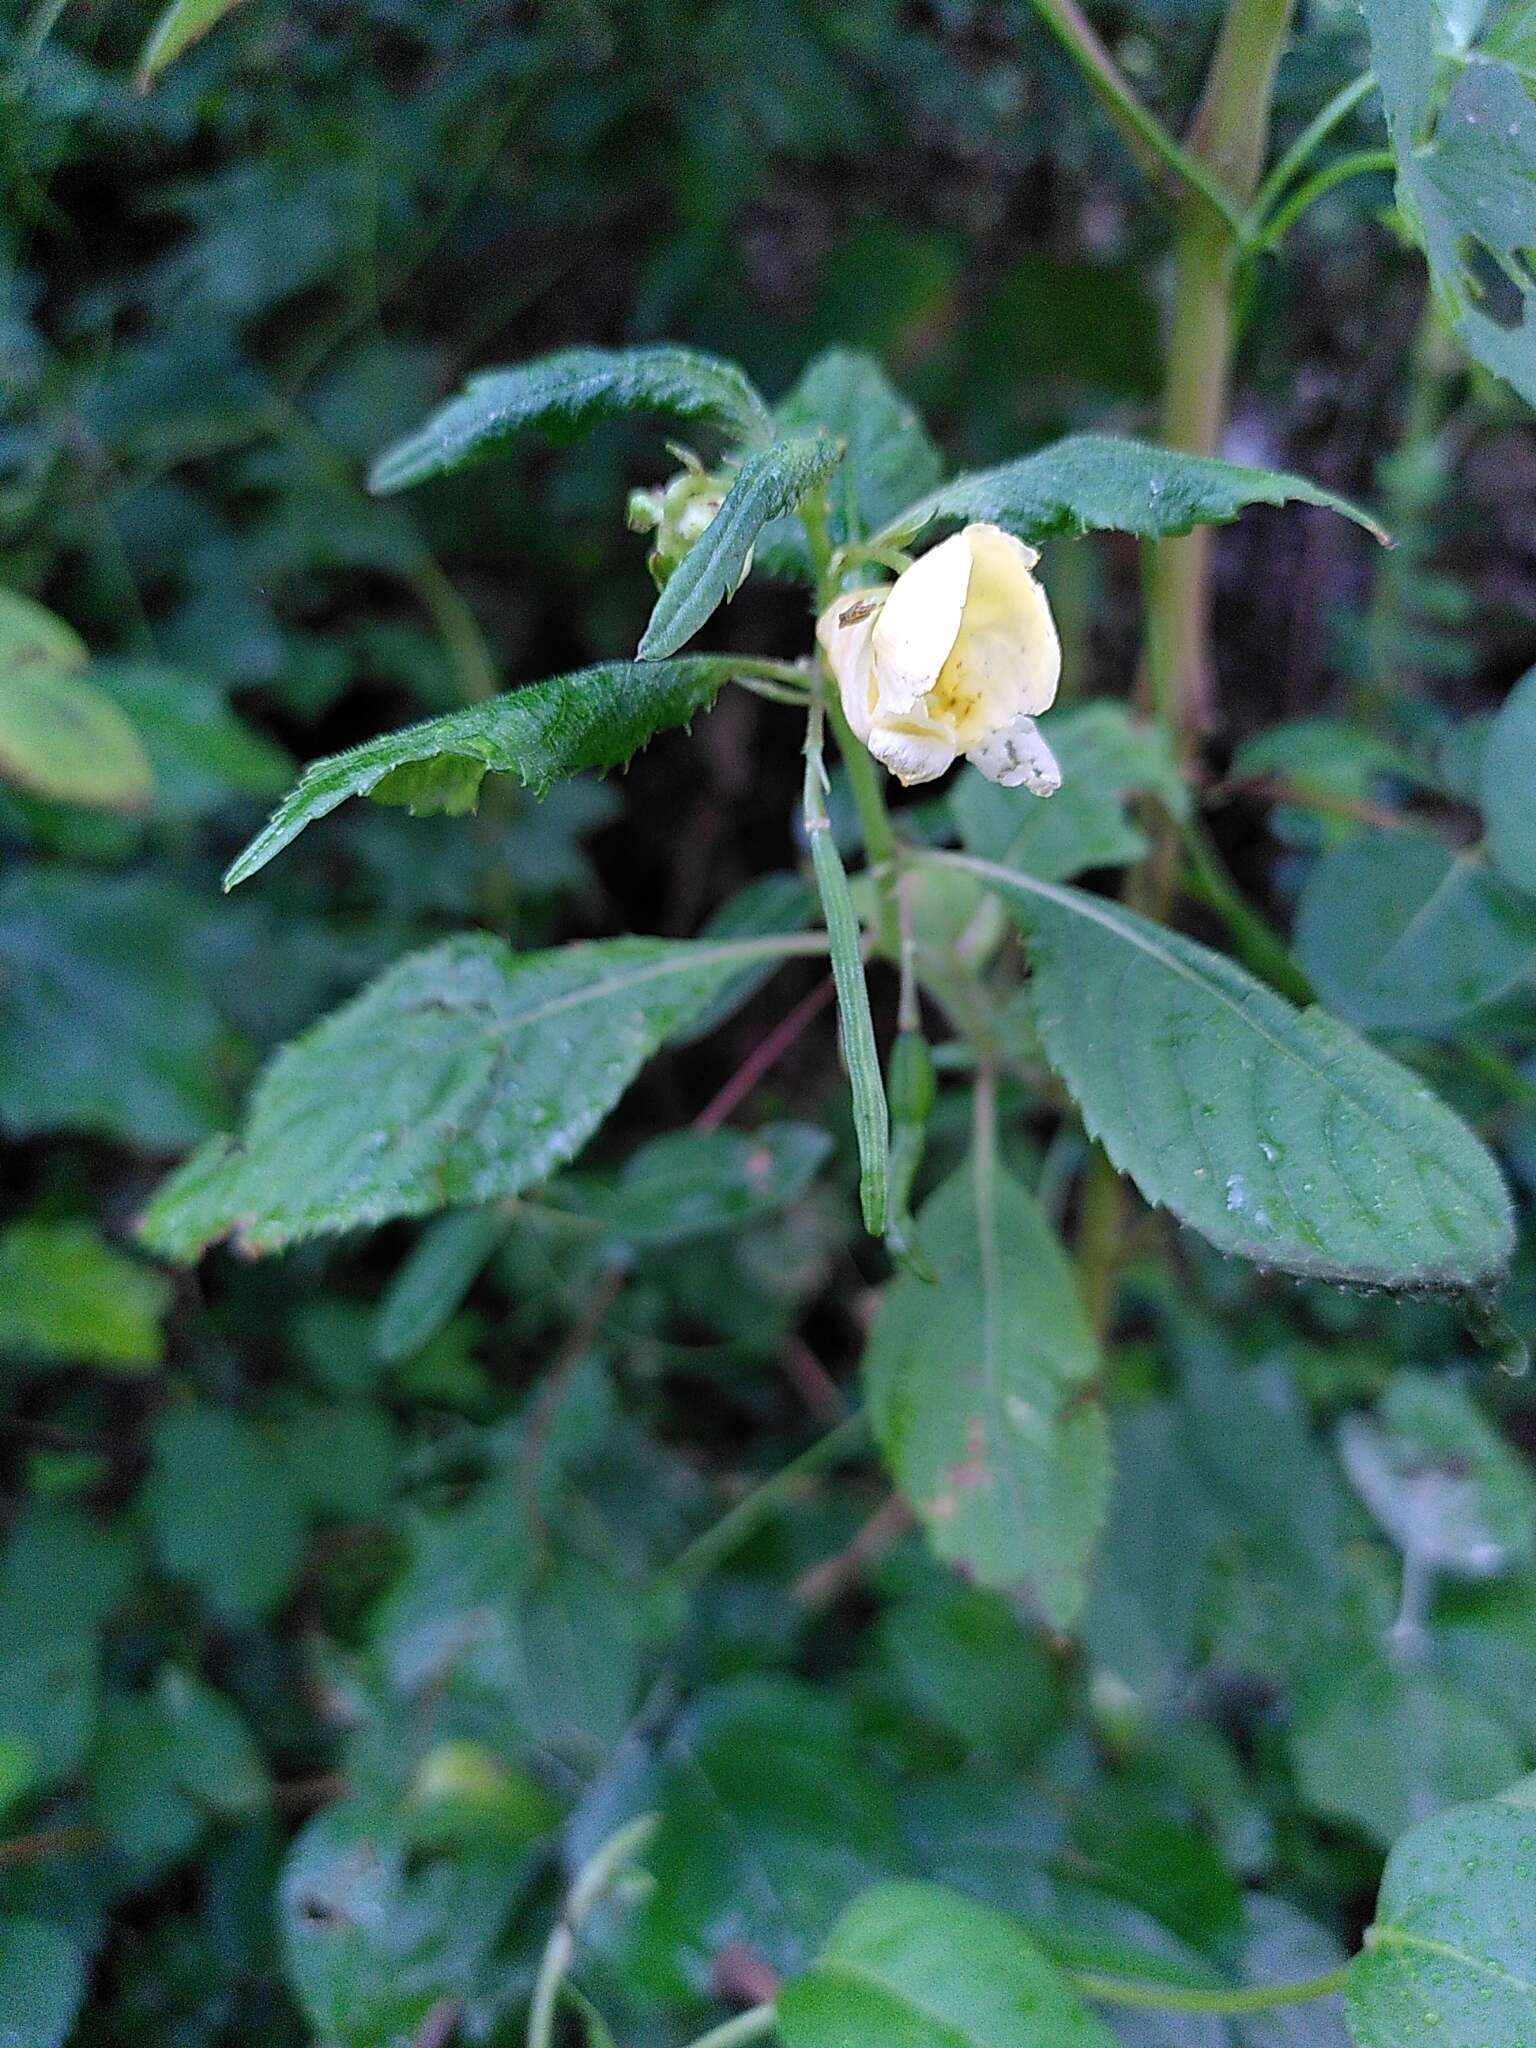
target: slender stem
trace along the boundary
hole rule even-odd
[[[1293,1001],[1303,1005],[1315,1001],[1315,991],[1279,937],[1244,898],[1227,871],[1201,822],[1195,816],[1175,821],[1189,864],[1188,881],[1192,891],[1224,922],[1244,964]]]
[[[1247,233],[1250,240],[1257,232],[1258,226],[1270,213],[1292,180],[1305,168],[1321,145],[1369,94],[1375,85],[1374,73],[1366,71],[1334,95],[1281,156],[1259,185],[1247,218]]]
[[[836,684],[820,660],[826,708],[848,776],[861,828],[865,854],[876,884],[875,945],[881,955],[894,960],[899,954],[899,918],[895,895],[897,841],[880,782],[880,770],[866,748],[855,737],[843,711]],[[800,508],[809,543],[816,582],[816,605],[819,614],[835,596],[839,565],[830,536],[825,489],[810,493]]]
[[[1081,1993],[1097,2001],[1121,2006],[1209,2014],[1246,2014],[1309,2001],[1342,1992],[1347,1980],[1347,1968],[1341,1967],[1311,1979],[1288,1984],[1227,1989],[1207,1989],[1155,1983],[1140,1983],[1090,1972],[1071,1972],[1072,1980]]]
[[[755,1488],[685,1548],[664,1571],[661,1577],[670,1583],[688,1586],[708,1576],[792,1496],[803,1480],[843,1461],[864,1446],[869,1429],[863,1412],[854,1413]]]
[[[574,1958],[581,1926],[624,1865],[643,1853],[658,1825],[658,1815],[646,1814],[626,1824],[607,1839],[577,1873],[569,1889],[562,1912],[547,1941],[535,1983],[526,2033],[526,2048],[551,2048],[555,2015],[562,1984]]]
[[[1138,96],[1074,0],[1034,0],[1037,10],[1081,71],[1109,117],[1127,143],[1138,166],[1150,180],[1162,165],[1173,171],[1190,194],[1200,197],[1233,232],[1241,230],[1242,214],[1230,195],[1194,154],[1181,145]]]
[[[1384,149],[1359,151],[1335,160],[1298,187],[1265,221],[1253,239],[1252,250],[1263,253],[1277,246],[1299,218],[1313,203],[1335,187],[1356,176],[1393,171],[1395,160],[1391,151]]]
[[[750,2009],[710,2030],[690,2044],[690,2048],[738,2048],[740,2044],[758,2039],[771,2032],[776,2024],[775,2008],[771,2002]]]

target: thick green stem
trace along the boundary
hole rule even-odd
[[[1174,254],[1175,281],[1161,427],[1165,445],[1202,454],[1217,453],[1228,420],[1239,243],[1227,220],[1192,202],[1183,209]],[[1292,0],[1230,0],[1188,143],[1195,156],[1217,177],[1240,209],[1246,207],[1258,182],[1267,142],[1273,79]],[[1209,528],[1152,545],[1147,590],[1147,675],[1152,700],[1186,758],[1198,734],[1214,721],[1213,668],[1210,649],[1210,551]]]

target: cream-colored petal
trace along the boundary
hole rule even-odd
[[[1022,713],[1008,726],[992,732],[968,753],[968,759],[985,777],[1005,787],[1024,787],[1036,796],[1049,797],[1061,787],[1062,775],[1055,755],[1039,733],[1033,719]]]
[[[972,551],[972,572],[960,632],[926,708],[931,715],[952,724],[962,751],[1021,714],[1036,715],[1054,702],[1061,666],[1060,645],[1046,595],[1032,573],[1036,553],[994,525],[976,524],[964,530]]]
[[[943,775],[957,759],[957,751],[951,741],[940,731],[920,725],[899,724],[875,724],[866,740],[869,750],[905,787],[928,782]]]
[[[867,743],[875,707],[872,636],[880,606],[888,595],[889,586],[875,586],[844,594],[836,599],[820,615],[815,634],[824,653],[851,728],[859,739]]]
[[[968,530],[941,542],[904,571],[890,590],[873,635],[878,703],[883,714],[896,717],[913,710],[933,687],[952,652],[961,629],[972,572],[972,553]]]

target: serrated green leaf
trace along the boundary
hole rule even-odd
[[[1511,49],[1493,35],[1482,49],[1467,49],[1468,34],[1451,30],[1430,0],[1367,0],[1364,9],[1397,172],[1398,203],[1426,253],[1436,294],[1451,316],[1456,334],[1472,356],[1536,405],[1536,284],[1530,265],[1532,194],[1536,186],[1536,109],[1522,63],[1529,54],[1518,28]]]
[[[188,47],[211,29],[237,4],[239,0],[174,0],[159,16],[141,51],[136,77],[140,90],[146,90],[156,77]]]
[[[1119,703],[1098,701],[1052,714],[1044,732],[1062,768],[1062,787],[1047,801],[998,785],[967,765],[955,782],[948,800],[968,852],[1050,880],[1065,880],[1090,868],[1124,865],[1140,859],[1147,849],[1147,838],[1126,816],[1126,805],[1135,795],[1152,794],[1178,816],[1188,809],[1188,793],[1163,729],[1136,719]]]
[[[657,344],[615,350],[577,347],[513,368],[480,373],[470,378],[463,393],[440,408],[419,429],[387,450],[374,464],[369,481],[373,492],[389,493],[492,457],[520,432],[534,428],[559,441],[573,440],[602,420],[638,411],[661,411],[680,418],[707,420],[749,445],[765,445],[773,434],[769,409],[741,370],[726,360],[681,345]]]
[[[1529,671],[1514,688],[1494,718],[1480,766],[1479,798],[1486,825],[1488,851],[1503,876],[1518,888],[1536,894],[1536,670]]]
[[[1355,834],[1320,858],[1310,873],[1298,904],[1295,935],[1296,956],[1322,999],[1338,1013],[1366,1029],[1435,1032],[1508,993],[1536,968],[1536,903],[1514,891],[1474,853],[1455,853],[1419,831],[1368,831]]]
[[[1395,1844],[1387,1861],[1373,1924],[1350,1968],[1347,1994],[1349,2023],[1357,2048],[1521,2048],[1536,2037],[1536,1917],[1530,1910],[1532,1875],[1536,1870],[1536,1778],[1526,1777],[1495,1798],[1464,1805],[1421,1822]]]
[[[160,1322],[169,1304],[170,1286],[164,1275],[107,1245],[91,1225],[76,1221],[53,1223],[34,1221],[16,1223],[0,1235],[0,1354],[11,1353],[27,1359],[135,1371],[151,1368],[162,1357]]]
[[[1086,1596],[1088,1561],[1108,1507],[1110,1452],[1101,1408],[1085,1392],[1100,1363],[1069,1264],[1038,1203],[1002,1171],[967,1167],[926,1202],[916,1222],[919,1238],[938,1284],[902,1272],[891,1284],[872,1332],[863,1367],[870,1416],[882,1453],[940,1555],[992,1586],[1030,1586],[1052,1622],[1063,1627],[1076,1618]]]
[[[865,1894],[847,1910],[813,1967],[782,1988],[776,2000],[777,2028],[787,2048],[954,2048],[1114,2048],[1113,2037],[1016,1921],[928,1883],[891,1883]]]
[[[742,966],[762,958],[818,950],[821,940],[796,936],[717,943],[624,938],[520,955],[489,935],[464,936],[406,958],[276,1057],[257,1084],[240,1140],[216,1139],[192,1158],[158,1193],[141,1226],[146,1243],[172,1257],[189,1258],[229,1234],[249,1252],[270,1251],[299,1239],[514,1194],[572,1158],[670,1032],[683,1028]]]
[[[1294,501],[1335,509],[1384,541],[1387,536],[1371,516],[1348,500],[1292,474],[1255,468],[1108,436],[1072,435],[1028,456],[983,471],[967,472],[944,483],[894,519],[879,538],[890,545],[909,543],[935,522],[991,521],[1027,541],[1111,529],[1146,537],[1187,533],[1199,524],[1231,521],[1251,504],[1279,505]]]
[[[1154,1205],[1165,1206],[1220,1248],[1266,1266],[1339,1280],[1403,1287],[1478,1287],[1503,1271],[1514,1243],[1510,1201],[1495,1164],[1473,1133],[1418,1080],[1319,1008],[1299,1011],[1222,956],[1107,900],[963,858],[956,863],[991,880],[1014,912],[1029,941],[1033,1010],[1046,1052],[1112,1159]]]
[[[562,675],[378,738],[311,764],[268,823],[231,865],[224,880],[229,889],[250,878],[308,826],[356,795],[404,805],[417,815],[471,810],[485,772],[510,772],[541,795],[555,780],[584,770],[613,768],[626,762],[655,732],[683,723],[711,702],[732,671],[729,657],[696,656],[667,661],[613,662]]]
[[[748,570],[754,546],[767,522],[793,511],[809,492],[822,484],[841,458],[838,443],[821,438],[778,441],[745,457],[719,511],[664,585],[636,652],[642,660],[658,660],[674,654],[709,620],[719,605],[733,597]]]
[[[28,793],[55,800],[114,810],[140,811],[148,807],[154,790],[154,773],[134,725],[112,699],[86,679],[87,649],[70,627],[40,606],[12,591],[0,589],[0,774]]]

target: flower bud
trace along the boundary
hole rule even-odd
[[[989,780],[1044,796],[1060,788],[1060,769],[1033,721],[1054,702],[1061,665],[1060,645],[1045,593],[1033,575],[1037,553],[994,525],[975,522],[931,550],[890,584],[845,594],[825,610],[816,629],[853,731],[904,785],[933,781],[964,754]]]
[[[717,516],[732,482],[730,475],[708,472],[691,463],[658,489],[632,491],[628,500],[627,523],[633,532],[654,532],[656,536],[647,564],[659,590]]]

